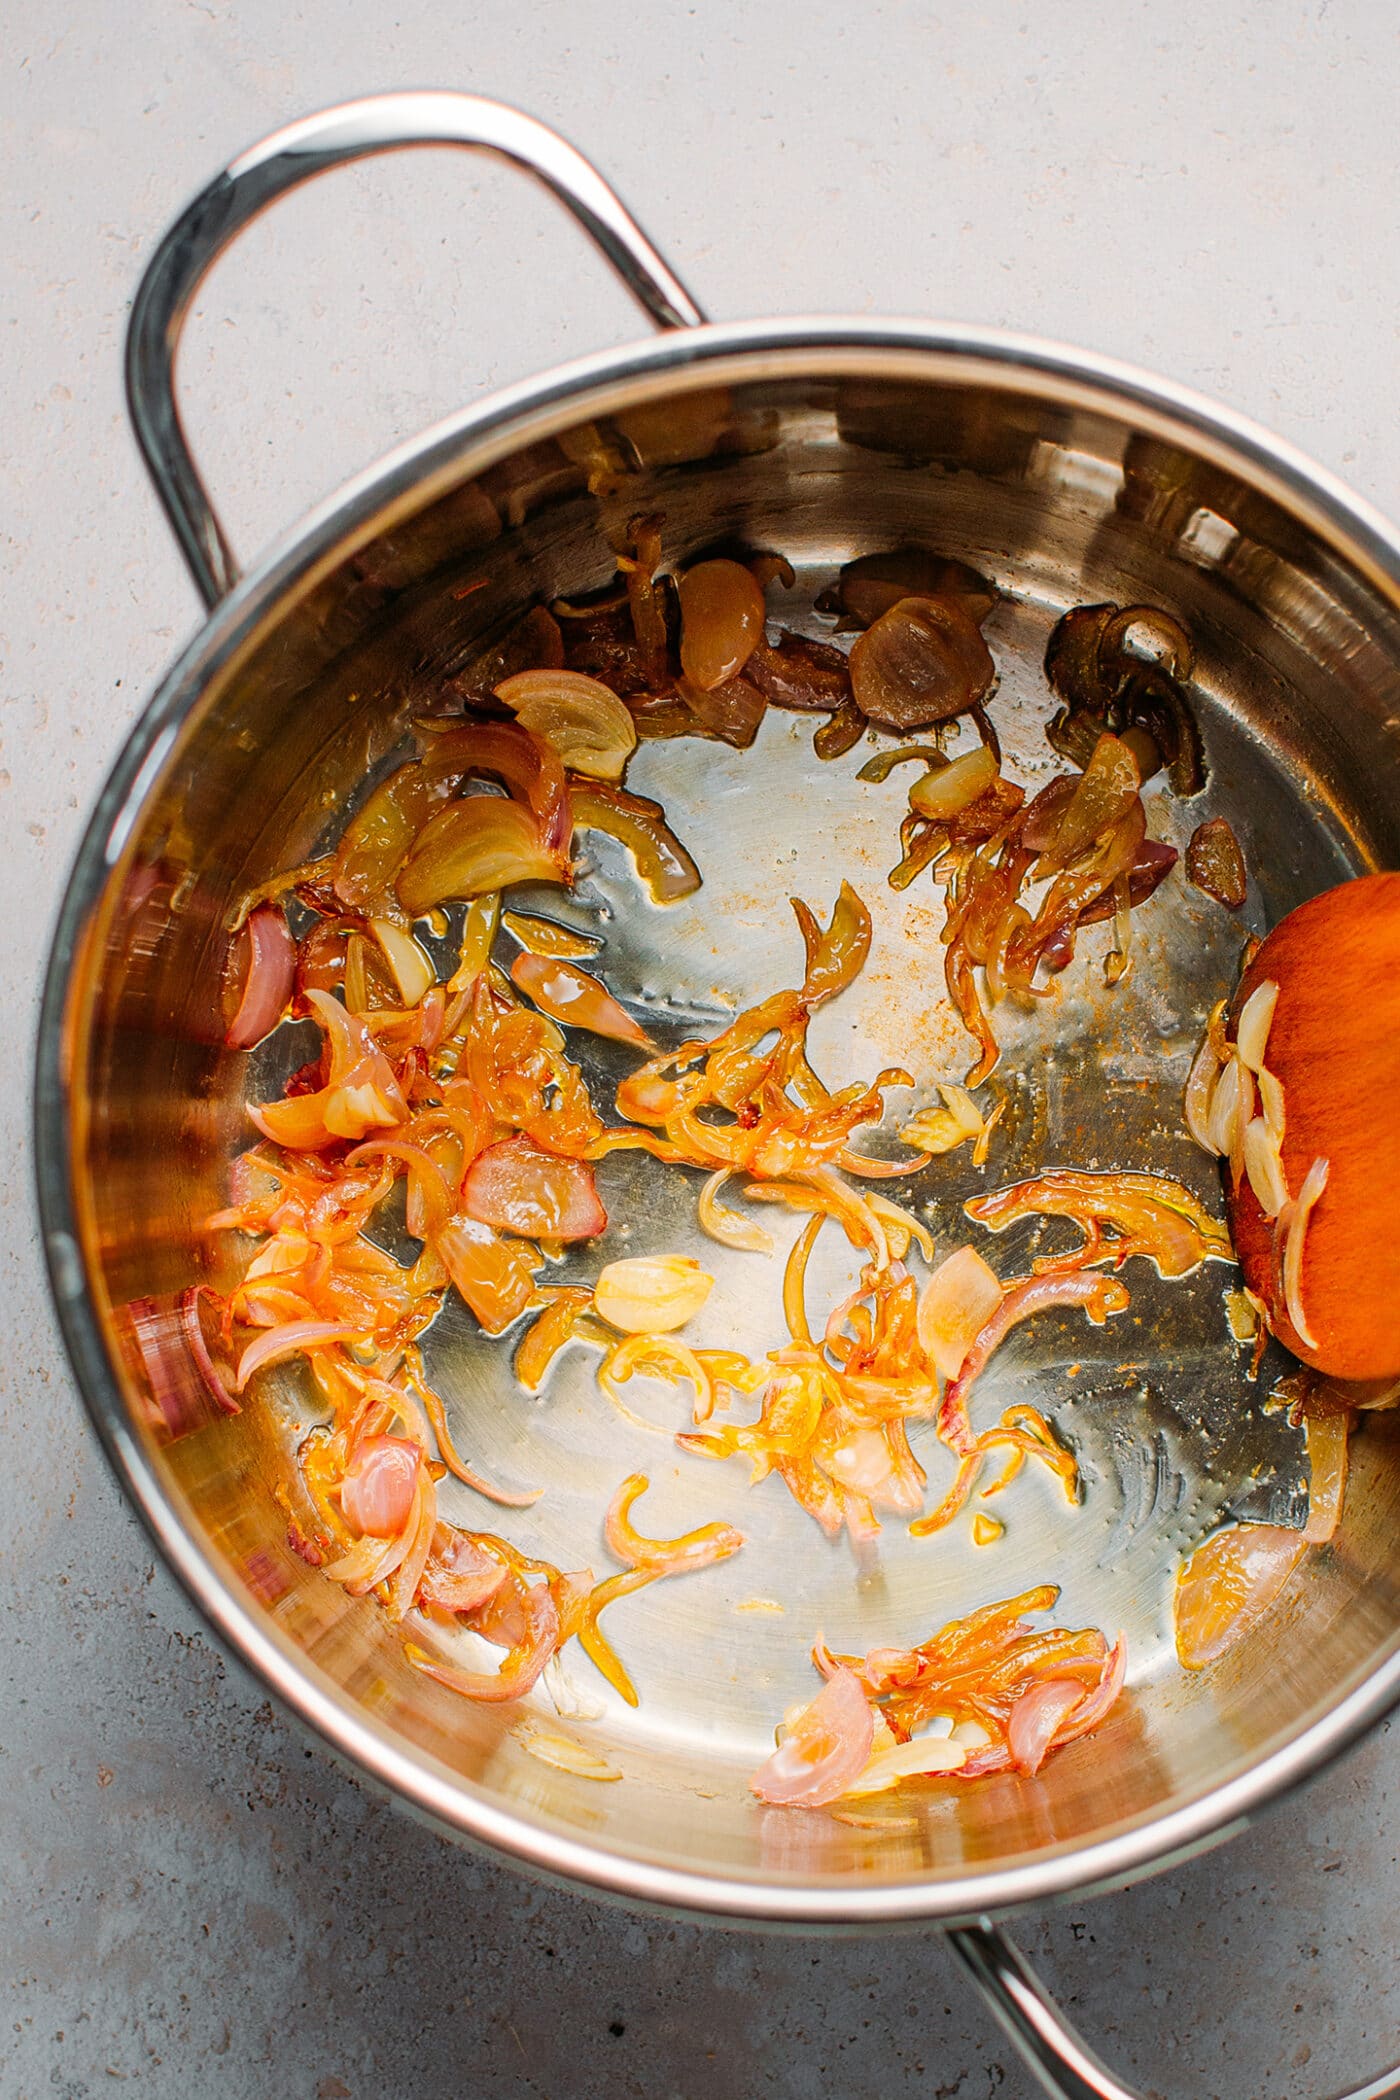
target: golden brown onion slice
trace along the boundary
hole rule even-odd
[[[989,694],[995,677],[994,663],[976,624],[959,603],[941,599],[912,597],[898,600],[857,640],[850,653],[850,674],[856,702],[867,718],[902,732],[949,720],[972,709]]]
[[[681,615],[680,661],[685,677],[704,692],[739,676],[764,634],[765,604],[762,588],[750,570],[731,560],[717,559],[699,563],[686,572],[679,584]]]

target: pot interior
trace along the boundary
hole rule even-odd
[[[1209,1007],[1233,984],[1242,938],[1350,872],[1400,864],[1396,598],[1375,551],[1209,432],[1097,382],[945,352],[867,348],[738,352],[675,373],[653,358],[576,396],[425,447],[423,478],[364,496],[323,533],[324,557],[279,591],[265,590],[166,689],[152,758],[86,850],[62,1039],[72,1146],[70,1198],[84,1276],[63,1303],[90,1395],[132,1481],[219,1623],[346,1751],[453,1825],[620,1888],[704,1901],[700,1876],[721,1908],[849,1917],[950,1912],[1071,1881],[1136,1865],[1227,1779],[1261,1768],[1394,1655],[1400,1635],[1398,1420],[1372,1415],[1354,1438],[1345,1520],[1253,1636],[1210,1671],[1183,1675],[1172,1652],[1169,1591],[1179,1557],[1229,1514],[1298,1522],[1306,1500],[1301,1435],[1263,1403],[1285,1360],[1272,1351],[1257,1383],[1225,1329],[1222,1265],[1170,1286],[1134,1262],[1130,1316],[1099,1329],[1058,1314],[1017,1330],[978,1387],[979,1416],[1024,1398],[1045,1409],[1080,1458],[1080,1506],[1032,1467],[995,1503],[1005,1537],[978,1549],[965,1522],[919,1542],[893,1517],[864,1557],[825,1539],[778,1482],[676,1450],[679,1390],[638,1378],[628,1392],[661,1434],[623,1420],[597,1388],[595,1355],[572,1348],[534,1399],[454,1300],[426,1343],[458,1447],[498,1481],[547,1490],[534,1509],[499,1511],[447,1479],[445,1513],[565,1565],[609,1569],[600,1513],[624,1474],[649,1474],[645,1526],[662,1535],[723,1516],[750,1541],[732,1562],[620,1601],[610,1627],[641,1694],[628,1711],[579,1658],[568,1675],[603,1715],[561,1719],[540,1689],[521,1708],[473,1706],[417,1676],[373,1599],[351,1600],[289,1550],[278,1487],[317,1408],[296,1367],[274,1369],[237,1419],[208,1420],[178,1342],[137,1344],[131,1309],[234,1274],[200,1221],[226,1201],[228,1163],[249,1137],[242,1111],[310,1054],[308,1024],[283,1029],[248,1060],[221,1047],[217,997],[230,909],[246,888],[324,849],[367,784],[409,750],[410,722],[524,606],[604,586],[629,517],[659,513],[668,562],[732,543],[786,555],[797,584],[769,598],[778,621],[821,636],[812,598],[850,556],[913,541],[972,564],[1003,594],[985,630],[1001,676],[992,709],[1013,772],[1034,786],[1060,767],[1046,743],[1045,639],[1065,608],[1106,599],[1159,606],[1190,630],[1210,783],[1188,803],[1151,789],[1151,829],[1181,847],[1205,816],[1229,816],[1250,866],[1249,903],[1235,916],[1175,875],[1140,914],[1132,977],[1105,990],[1106,926],[1086,934],[1054,997],[1030,1015],[998,1010],[1005,1115],[984,1174],[959,1150],[898,1189],[946,1250],[969,1238],[962,1200],[1048,1164],[1144,1167],[1174,1175],[1218,1208],[1218,1174],[1181,1125],[1179,1095]],[[650,1009],[661,1041],[681,1040],[801,975],[790,895],[827,908],[846,877],[876,919],[868,969],[813,1025],[813,1061],[834,1086],[903,1064],[918,1091],[895,1095],[895,1122],[971,1061],[941,981],[941,892],[888,887],[907,777],[857,782],[868,745],[826,764],[812,753],[812,718],[770,710],[752,750],[691,739],[643,744],[627,780],[661,801],[705,876],[697,896],[655,909],[610,840],[591,834],[574,902],[513,898],[603,928],[609,985]],[[920,1640],[950,1617],[1048,1580],[1062,1585],[1056,1621],[1128,1633],[1130,1690],[1102,1729],[1054,1757],[1037,1779],[923,1784],[871,1803],[868,1822],[757,1808],[745,1785],[785,1707],[813,1692],[812,1637],[849,1650]],[[774,1265],[698,1238],[695,1174],[623,1152],[599,1169],[611,1225],[550,1278],[564,1282],[625,1251],[696,1252],[718,1283],[689,1340],[762,1353],[778,1343]],[[602,1784],[542,1759],[555,1736],[583,1741],[621,1777]],[[631,1055],[595,1042],[580,1057],[603,1101]],[[832,1303],[851,1264],[824,1236],[813,1302]],[[936,1495],[953,1465],[929,1433],[917,1446]],[[1026,1239],[985,1248],[1006,1274]],[[801,1221],[775,1224],[781,1254]]]

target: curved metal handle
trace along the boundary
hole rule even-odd
[[[1041,1982],[1006,1935],[986,1917],[974,1926],[949,1930],[947,1938],[1000,2023],[1053,2100],[1142,2100],[1106,2069],[1063,2018]],[[1400,2093],[1400,2066],[1393,2067],[1365,2086],[1341,2096],[1337,2100],[1391,2100]]]
[[[551,129],[516,110],[483,98],[447,91],[389,93],[336,106],[280,130],[235,160],[188,206],[168,231],[144,273],[134,301],[125,349],[128,406],[143,459],[206,608],[212,610],[238,581],[239,567],[189,451],[175,399],[175,361],[181,335],[196,288],[219,255],[255,216],[288,191],[326,170],[373,154],[429,144],[447,144],[491,153],[537,178],[576,218],[651,320],[661,329],[700,325],[705,316],[594,167]]]

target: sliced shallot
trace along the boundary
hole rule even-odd
[[[1264,1064],[1268,1038],[1279,994],[1279,984],[1270,980],[1264,980],[1257,984],[1242,1008],[1238,1018],[1235,1041],[1237,1054],[1251,1071],[1258,1075]]]
[[[863,967],[871,946],[872,924],[867,906],[849,883],[843,880],[828,928],[823,929],[809,907],[797,897],[790,900],[804,940],[807,958],[801,997],[808,1008],[818,1008],[850,985]]]
[[[992,786],[999,776],[996,758],[984,744],[947,764],[924,775],[909,790],[909,806],[920,816],[933,821],[943,822],[969,808]]]
[[[1119,1696],[1126,1678],[1127,1652],[1126,1638],[1121,1633],[1109,1654],[1103,1674],[1098,1685],[1086,1698],[1081,1706],[1071,1712],[1061,1724],[1056,1737],[1056,1747],[1075,1739],[1091,1730],[1104,1718]]]
[[[424,1569],[418,1593],[423,1604],[454,1615],[473,1612],[494,1598],[509,1577],[507,1562],[462,1533],[440,1524],[435,1535],[431,1555]]]
[[[692,1258],[676,1256],[629,1257],[605,1265],[594,1287],[594,1301],[599,1315],[627,1334],[667,1334],[686,1324],[703,1307],[713,1287],[713,1279]]]
[[[569,1243],[596,1237],[607,1226],[607,1214],[598,1194],[593,1168],[587,1162],[544,1152],[520,1134],[487,1147],[471,1164],[462,1186],[461,1207],[467,1217],[496,1230],[529,1239],[543,1239]]]
[[[867,718],[902,732],[932,725],[968,712],[987,697],[995,678],[995,666],[976,623],[958,601],[910,596],[894,603],[860,636],[850,652],[849,671],[856,702]]]
[[[533,1272],[540,1258],[526,1242],[502,1239],[491,1226],[464,1216],[456,1216],[437,1232],[433,1244],[454,1286],[488,1334],[500,1334],[530,1304],[533,1294]]]
[[[493,1704],[518,1699],[534,1685],[559,1643],[561,1629],[559,1611],[547,1583],[521,1584],[523,1626],[496,1674],[469,1671],[440,1661],[414,1645],[405,1645],[405,1655],[414,1668],[473,1701]]]
[[[1050,1678],[1030,1687],[1018,1697],[1009,1714],[1007,1725],[1007,1744],[1013,1766],[1027,1776],[1034,1776],[1052,1745],[1060,1728],[1084,1702],[1086,1694],[1083,1685],[1070,1680]]]
[[[418,1444],[390,1435],[363,1437],[356,1447],[341,1484],[341,1509],[355,1534],[386,1539],[401,1535],[412,1511],[422,1455]]]
[[[1247,874],[1241,850],[1229,822],[1221,817],[1202,822],[1192,834],[1187,853],[1187,877],[1192,884],[1232,910],[1240,910],[1247,897]]]
[[[738,676],[764,636],[765,604],[762,587],[749,569],[731,560],[717,559],[699,563],[683,574],[678,587],[681,616],[680,661],[685,678],[707,692]]]
[[[235,947],[244,946],[248,952],[237,1007],[225,1039],[230,1048],[246,1050],[262,1040],[280,1020],[292,993],[297,963],[297,948],[282,910],[272,903],[260,904],[251,912],[240,934],[235,937]]]
[[[541,1010],[560,1022],[643,1049],[655,1049],[644,1029],[595,978],[566,959],[521,952],[511,965],[510,978]]]
[[[242,1353],[238,1363],[234,1387],[235,1392],[242,1393],[257,1370],[290,1357],[344,1342],[353,1342],[361,1338],[358,1330],[346,1323],[309,1320],[294,1320],[270,1327],[253,1340]]]
[[[638,740],[635,724],[626,706],[605,683],[581,673],[556,668],[521,672],[496,687],[496,697],[513,711],[521,725],[554,748],[569,771],[607,781],[619,781]]]
[[[771,1255],[775,1249],[772,1236],[756,1221],[719,1203],[719,1192],[732,1173],[729,1168],[720,1167],[703,1185],[698,1202],[698,1220],[703,1230],[716,1241],[737,1249]]]
[[[1309,1545],[1327,1543],[1334,1535],[1342,1513],[1348,1468],[1348,1445],[1352,1416],[1349,1410],[1334,1411],[1310,1408],[1305,1415],[1306,1446],[1309,1464],[1309,1513],[1303,1536]]]
[[[571,792],[575,827],[599,829],[619,839],[634,856],[638,871],[654,902],[664,905],[691,894],[701,886],[700,872],[689,852],[667,825],[661,805],[604,781],[576,785]]]
[[[1000,1301],[973,1340],[957,1375],[948,1383],[940,1403],[938,1418],[939,1435],[958,1455],[969,1455],[974,1445],[966,1406],[971,1387],[1012,1327],[1042,1310],[1078,1306],[1095,1325],[1125,1310],[1130,1302],[1126,1288],[1114,1279],[1081,1272],[1065,1275],[1042,1275],[1014,1285],[1001,1295]]]
[[[1276,1599],[1307,1547],[1302,1532],[1264,1524],[1239,1524],[1217,1532],[1196,1549],[1179,1572],[1172,1602],[1177,1656],[1184,1668],[1195,1670],[1211,1664],[1253,1629]]]
[[[626,1565],[673,1576],[693,1572],[732,1556],[744,1545],[744,1536],[732,1526],[717,1521],[670,1540],[647,1539],[636,1531],[630,1520],[631,1507],[650,1486],[646,1474],[632,1474],[621,1484],[609,1505],[605,1518],[605,1535],[610,1551]]]
[[[1232,1056],[1226,1064],[1216,1084],[1211,1102],[1208,1130],[1212,1150],[1233,1160],[1238,1151],[1242,1156],[1243,1134],[1254,1113],[1254,1078],[1237,1056]]]
[[[476,795],[450,803],[424,826],[397,878],[397,894],[405,910],[418,917],[444,902],[492,894],[521,881],[558,882],[563,879],[557,859],[544,848],[534,815],[515,801],[492,795]]]
[[[1286,1312],[1294,1331],[1306,1347],[1315,1349],[1318,1344],[1308,1325],[1302,1302],[1302,1271],[1307,1231],[1312,1212],[1325,1190],[1330,1172],[1327,1159],[1314,1159],[1297,1197],[1283,1207],[1275,1222],[1275,1252]]]
[[[923,1348],[941,1376],[951,1380],[959,1375],[973,1341],[987,1324],[1002,1300],[1002,1286],[994,1272],[970,1244],[949,1255],[925,1284],[918,1306],[918,1335]]]
[[[1290,1200],[1278,1143],[1262,1116],[1256,1116],[1247,1124],[1244,1135],[1244,1160],[1246,1176],[1266,1218],[1274,1219]]]
[[[432,963],[419,943],[402,927],[384,918],[370,921],[372,930],[390,968],[405,1009],[418,1006],[436,981]]]
[[[1184,1097],[1185,1120],[1191,1135],[1202,1149],[1218,1157],[1211,1126],[1211,1114],[1213,1097],[1222,1068],[1209,1029],[1197,1051],[1190,1070]],[[1216,1009],[1217,1014],[1223,1015],[1223,1002]]]
[[[797,1715],[786,1737],[750,1780],[750,1788],[760,1799],[772,1805],[818,1807],[835,1800],[858,1778],[870,1756],[874,1735],[874,1715],[859,1680],[851,1670],[842,1668],[833,1674],[816,1698]]]
[[[968,1747],[947,1737],[926,1734],[874,1751],[863,1771],[844,1791],[846,1798],[861,1798],[885,1791],[907,1778],[945,1776],[961,1771],[968,1761]]]

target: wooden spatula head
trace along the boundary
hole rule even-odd
[[[1350,881],[1294,910],[1267,936],[1244,974],[1234,1012],[1260,982],[1271,980],[1280,986],[1264,1060],[1284,1088],[1286,1122],[1280,1151],[1290,1191],[1296,1195],[1315,1159],[1329,1161],[1328,1183],[1310,1218],[1303,1247],[1301,1294],[1303,1313],[1316,1345],[1307,1345],[1288,1319],[1274,1259],[1274,1232],[1246,1178],[1230,1194],[1231,1221],[1246,1284],[1268,1306],[1272,1329],[1303,1361],[1336,1378],[1356,1381],[1400,1376],[1400,873],[1385,873]]]

